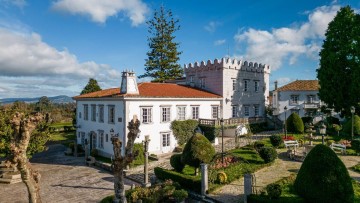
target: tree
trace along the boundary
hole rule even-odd
[[[48,122],[48,115],[44,116],[39,113],[32,115],[26,116],[22,113],[16,112],[10,121],[12,132],[11,140],[9,150],[10,148],[11,154],[7,158],[4,165],[8,168],[16,169],[20,171],[21,177],[27,188],[29,197],[29,202],[34,203],[41,202],[39,180],[40,182],[40,174],[32,168],[27,155],[28,147],[32,136],[34,131],[40,123],[44,121]]]
[[[135,158],[138,155],[139,151],[133,152],[134,142],[140,130],[139,129],[140,123],[135,114],[133,118],[128,124],[129,132],[127,136],[127,142],[125,148],[125,153],[121,153],[122,147],[122,141],[120,141],[118,137],[112,137],[111,140],[113,145],[114,157],[113,163],[114,181],[114,188],[115,192],[114,201],[116,203],[123,202],[121,203],[126,203],[125,191],[124,184],[124,178],[123,171]]]
[[[338,157],[333,150],[326,146],[320,144],[313,148],[306,157],[297,175],[294,186],[296,192],[305,199],[305,202],[321,202],[344,203],[354,202],[354,192],[352,184],[352,180],[345,165],[343,163]]]
[[[195,175],[197,171],[197,169],[201,163],[209,163],[213,158],[215,154],[215,150],[210,141],[203,135],[199,133],[196,133],[196,134],[192,136],[186,144],[183,151],[181,159],[182,162],[191,166],[195,168]]]
[[[297,133],[303,133],[304,131],[304,125],[302,120],[298,114],[294,112],[288,117],[286,121],[287,129],[288,132]]]
[[[85,94],[98,91],[102,90],[98,84],[97,80],[96,80],[92,78],[90,78],[87,84],[84,88],[80,94],[83,95],[81,94]]]
[[[148,26],[149,26],[148,31],[151,36],[148,39],[148,43],[150,50],[147,54],[149,59],[146,59],[145,68],[146,71],[145,74],[139,76],[139,78],[150,77],[157,82],[163,82],[169,79],[175,79],[183,76],[183,70],[179,64],[178,65],[179,56],[182,52],[177,51],[179,43],[174,42],[175,37],[174,32],[180,29],[180,26],[177,25],[180,20],[174,20],[171,10],[166,10],[162,6],[159,11],[155,11],[153,18],[147,22]]]
[[[328,106],[336,111],[346,115],[350,115],[350,106],[357,106],[360,101],[360,83],[359,85],[360,76],[360,15],[355,13],[349,6],[347,6],[340,9],[334,19],[330,22],[325,35],[326,36],[320,54],[320,65],[317,71],[317,77],[319,81],[319,96]]]
[[[36,108],[37,111],[42,112],[48,112],[50,110],[52,103],[48,97],[44,96],[42,96],[36,104],[37,107]]]
[[[181,121],[175,120],[171,122],[170,128],[173,132],[176,139],[177,139],[178,145],[182,146],[184,144],[190,139],[190,137],[194,135],[195,133],[195,131],[198,126],[198,121],[196,120],[189,120]]]

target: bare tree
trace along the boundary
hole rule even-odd
[[[27,156],[27,150],[32,133],[36,128],[39,123],[45,120],[49,120],[47,115],[46,117],[39,113],[25,117],[23,113],[16,112],[13,117],[10,121],[13,131],[13,135],[11,139],[10,148],[11,154],[6,161],[5,164],[8,168],[16,169],[20,171],[22,180],[25,184],[27,188],[29,197],[29,203],[39,203],[41,202],[39,181],[41,176],[37,171],[33,170],[31,165]]]
[[[134,142],[139,132],[140,122],[135,114],[133,118],[128,124],[129,132],[127,136],[127,141],[124,154],[122,154],[122,141],[117,137],[112,137],[111,140],[113,145],[114,155],[113,165],[114,179],[114,188],[115,192],[114,203],[126,203],[125,191],[124,186],[124,180],[123,171],[135,158],[138,154],[139,151],[133,152]]]

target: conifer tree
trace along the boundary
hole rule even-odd
[[[145,64],[145,73],[138,78],[143,78],[148,77],[152,78],[156,82],[163,82],[169,79],[175,79],[183,76],[183,70],[179,64],[177,63],[179,59],[179,55],[182,53],[177,50],[180,43],[174,42],[175,38],[174,32],[180,29],[180,27],[178,24],[179,20],[174,20],[171,10],[166,10],[162,6],[159,11],[155,11],[153,18],[147,22],[148,26],[149,26],[148,31],[150,35],[148,38],[148,44],[150,49],[147,53],[148,57]]]
[[[89,81],[80,94],[83,95],[81,94],[85,94],[98,91],[102,90],[98,84],[97,80],[96,80],[92,78],[90,78]]]
[[[359,85],[360,76],[360,15],[355,13],[349,6],[347,6],[340,9],[334,19],[330,22],[325,35],[326,36],[320,54],[320,65],[317,71],[317,78],[318,76],[320,86],[319,93],[320,98],[330,107],[341,113],[349,115],[351,106],[356,106],[360,101],[360,97],[358,93],[360,92],[360,83]]]

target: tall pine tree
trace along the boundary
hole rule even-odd
[[[83,95],[81,94],[85,94],[98,91],[102,90],[98,84],[97,80],[96,80],[92,78],[90,78],[87,84],[84,88],[80,94]]]
[[[360,16],[353,11],[349,6],[347,6],[340,9],[334,19],[330,22],[325,35],[326,36],[320,54],[320,66],[317,70],[317,78],[318,76],[320,86],[319,93],[321,100],[336,111],[346,115],[350,115],[350,107],[353,106],[358,107],[358,103],[360,102],[360,83],[359,85],[360,77]]]
[[[147,22],[148,26],[149,26],[148,31],[150,35],[148,38],[148,43],[150,50],[147,54],[149,59],[146,59],[145,68],[146,72],[142,75],[139,76],[139,78],[149,77],[153,79],[154,82],[163,82],[169,79],[175,79],[183,76],[183,70],[179,64],[177,63],[179,59],[179,55],[182,53],[177,50],[180,43],[174,42],[175,38],[174,32],[180,29],[180,27],[178,24],[179,20],[174,20],[171,10],[166,10],[162,6],[159,11],[155,11],[153,18]]]

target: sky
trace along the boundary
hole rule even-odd
[[[64,0],[0,0],[0,98],[15,98],[65,95],[74,96],[79,94],[90,78],[96,79],[102,89],[121,86],[121,71],[128,69],[134,70],[137,76],[143,74],[145,61],[149,49],[147,40],[149,36],[146,22],[152,18],[154,11],[163,6],[173,12],[174,18],[179,20],[180,30],[176,32],[175,42],[180,43],[178,50],[182,51],[179,62],[183,67],[185,64],[229,57],[235,59],[266,64],[271,66],[270,91],[274,88],[274,81],[278,81],[280,86],[298,79],[316,79],[316,72],[319,62],[319,54],[328,24],[342,6],[350,5],[358,14],[360,9],[360,1],[356,0],[327,1],[323,0],[297,0],[293,1],[279,0],[224,0],[220,1],[198,0],[189,1],[179,0]],[[150,79],[138,79],[139,83]]]

